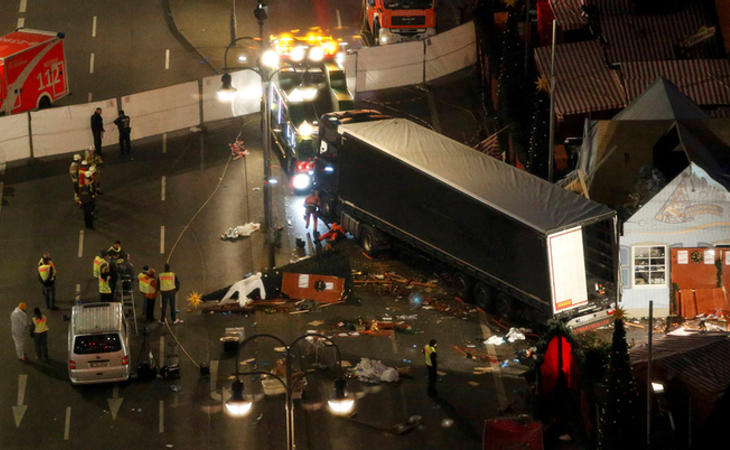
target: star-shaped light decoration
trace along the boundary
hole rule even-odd
[[[548,79],[546,75],[543,74],[537,79],[535,83],[537,91],[540,91],[549,92],[550,84]]]
[[[504,3],[506,7],[511,8],[515,7],[518,1],[519,0],[503,0]]]
[[[190,293],[188,297],[188,301],[189,305],[195,309],[202,303],[202,299],[200,294],[196,291],[194,291]]]

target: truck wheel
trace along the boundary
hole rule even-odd
[[[455,295],[462,299],[466,301],[470,299],[471,297],[472,286],[473,282],[472,278],[465,274],[460,272],[454,274],[454,282]]]
[[[514,306],[513,303],[514,300],[507,294],[503,292],[498,292],[495,299],[495,313],[502,317],[508,318],[512,318]]]
[[[44,96],[40,98],[38,105],[39,110],[40,109],[47,109],[51,107],[51,101],[49,97],[44,95]]]
[[[362,230],[360,234],[360,242],[363,249],[367,255],[372,256],[376,253],[375,247],[376,239],[375,233],[373,229],[369,226],[363,226]]]
[[[480,281],[475,284],[473,291],[472,298],[474,303],[478,306],[486,311],[490,312],[494,312],[495,304],[494,306],[495,294],[494,289],[490,286],[485,283]]]

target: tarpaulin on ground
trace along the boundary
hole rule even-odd
[[[518,419],[491,419],[484,422],[483,450],[525,449],[524,450],[543,450],[542,430],[540,422]]]

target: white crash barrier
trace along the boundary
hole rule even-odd
[[[450,74],[476,63],[476,36],[473,22],[468,22],[444,33],[439,34],[427,40],[358,49],[347,55],[345,62],[345,70],[348,88],[353,92],[362,92],[418,84]]]
[[[427,82],[476,64],[476,44],[474,22],[469,22],[425,40],[425,76]]]
[[[31,122],[33,149],[33,157],[40,157],[49,156],[84,150],[93,146],[93,138],[90,126],[90,118],[97,106],[101,108],[105,131],[102,141],[104,146],[118,143],[118,134],[113,121],[118,115],[117,103],[115,99],[109,99],[95,102],[64,107],[54,108],[31,112]]]
[[[203,122],[209,122],[259,112],[261,104],[260,102],[262,93],[261,84],[261,80],[258,74],[252,70],[242,70],[230,73],[232,80],[232,86],[237,90],[234,99],[231,103],[224,103],[218,100],[217,92],[221,85],[221,75],[210,76],[203,79]]]
[[[122,97],[121,107],[131,119],[131,139],[133,140],[200,125],[198,81],[193,81]]]
[[[30,147],[28,121],[28,114],[18,114],[15,115],[0,117],[0,164],[16,160],[27,158],[30,156]]]

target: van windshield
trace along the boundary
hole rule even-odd
[[[120,351],[122,349],[120,337],[117,333],[112,333],[110,334],[91,335],[83,336],[76,336],[74,344],[74,354],[85,354],[108,353]]]

